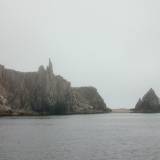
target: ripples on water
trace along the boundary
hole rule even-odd
[[[44,117],[8,118],[0,118],[0,160],[160,160],[160,114],[127,114],[109,114],[87,115],[58,116]]]

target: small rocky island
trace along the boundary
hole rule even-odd
[[[136,105],[135,107],[136,108],[132,110],[133,112],[138,113],[159,113],[160,111],[160,101],[159,97],[158,97],[153,89],[150,89],[144,96],[141,100],[140,98]]]
[[[66,114],[77,114],[98,113],[106,113],[111,111],[106,105],[104,101],[94,87],[85,87],[73,88],[70,83],[62,77],[58,75],[58,76],[53,73],[53,69],[51,61],[49,59],[49,64],[46,69],[44,66],[40,66],[38,72],[29,72],[25,73],[7,69],[4,66],[0,65],[0,115],[43,115]]]

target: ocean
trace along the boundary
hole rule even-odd
[[[160,160],[160,114],[145,114],[123,113],[111,113],[109,114],[78,115],[60,116],[32,117],[0,117],[0,160]]]

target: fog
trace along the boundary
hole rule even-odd
[[[37,70],[38,66],[42,64],[47,65],[49,56],[52,59],[55,73],[61,75],[71,82],[73,86],[95,86],[106,102],[111,108],[128,107],[133,107],[139,98],[148,90],[152,87],[160,95],[160,46],[160,1],[156,0],[80,0],[17,0],[0,0],[0,63],[7,67],[22,71],[32,71]]]

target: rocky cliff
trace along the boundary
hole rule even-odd
[[[133,112],[140,113],[156,113],[160,112],[160,104],[159,97],[158,97],[153,89],[150,89],[144,96],[141,100],[140,98],[136,105],[134,110],[133,111]]]
[[[70,83],[61,76],[57,76],[53,73],[53,69],[51,61],[49,59],[49,64],[46,69],[44,66],[40,66],[38,72],[29,72],[25,73],[7,69],[6,70],[4,66],[0,65],[0,115],[19,115],[48,114],[66,114],[87,113],[91,113],[108,112],[110,111],[106,106],[103,100],[98,93],[96,89],[92,87],[72,88]]]

